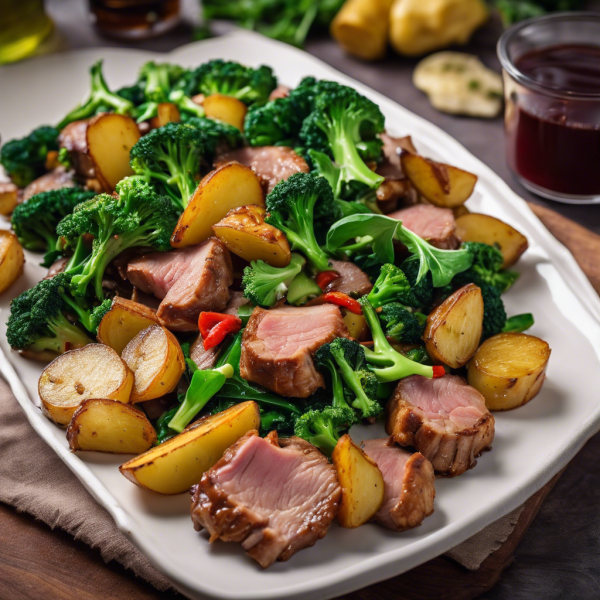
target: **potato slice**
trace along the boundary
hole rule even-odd
[[[6,290],[19,278],[23,271],[24,259],[23,249],[15,234],[5,230],[0,230],[0,294]]]
[[[69,351],[57,358],[46,367],[39,379],[38,388],[43,407],[43,412],[57,424],[66,425],[70,422],[74,412],[83,401],[92,398],[110,399],[125,403],[129,403],[134,380],[134,376],[132,372],[113,349],[103,344],[90,344],[82,348]]]
[[[247,205],[230,211],[225,218],[212,226],[215,236],[221,240],[231,252],[249,262],[257,260],[262,260],[274,267],[283,267],[288,265],[291,259],[291,251],[286,237],[280,230],[264,222],[266,211],[263,206],[255,205]]]
[[[453,166],[437,162],[414,153],[402,152],[401,157],[401,163],[403,171],[416,189],[427,201],[436,206],[447,208],[454,208],[463,204],[472,194],[478,178],[473,174]]]
[[[112,192],[119,181],[126,177],[134,174],[130,164],[130,151],[140,138],[140,133],[136,123],[131,117],[110,113],[103,113],[92,119],[86,129],[87,152],[93,164],[95,176],[101,183],[105,191]]]
[[[14,183],[8,182],[0,182],[0,214],[6,216],[10,215],[12,213],[18,202],[18,188]]]
[[[220,94],[213,94],[204,98],[203,103],[206,118],[214,118],[229,124],[243,131],[245,117],[247,112],[247,108],[245,104],[234,97]]]
[[[173,334],[165,328],[159,325],[153,325],[139,332],[123,349],[121,357],[134,374],[134,384],[131,396],[131,402],[135,403],[162,397],[175,389],[185,369],[185,363],[183,353],[177,340]]]
[[[504,259],[502,267],[507,268],[515,264],[528,247],[528,241],[526,237],[513,227],[497,218],[488,215],[476,213],[461,215],[456,221],[456,235],[461,241],[466,242],[470,241],[484,243],[491,245],[497,245],[501,252]]]
[[[249,431],[260,428],[260,414],[258,406],[255,402],[250,401],[238,404],[220,413],[206,417],[191,425],[181,433],[122,465],[119,470],[126,478],[143,488],[163,494],[177,494],[185,492],[193,485],[199,482],[204,472],[214,465],[228,448]]]
[[[171,240],[171,245],[176,248],[199,244],[213,235],[212,226],[222,220],[233,209],[248,205],[256,205],[264,207],[264,197],[259,179],[251,169],[236,162],[231,162],[212,171],[202,179],[184,211],[180,217]]]
[[[132,406],[115,400],[101,399],[87,399],[76,410],[67,429],[67,439],[71,450],[93,451],[113,453],[139,454],[146,451],[155,443],[157,438],[155,430],[143,411]]]
[[[521,406],[536,396],[543,384],[551,350],[546,342],[534,336],[521,333],[501,333],[486,340],[479,348],[470,361],[468,367],[468,383],[479,391],[484,396],[488,410],[507,410]]]
[[[423,338],[425,342],[427,352],[434,361],[445,364],[453,368],[458,368],[466,364],[476,351],[482,336],[484,307],[483,300],[480,288],[471,283],[459,289],[450,296],[439,306],[429,314]]]
[[[150,127],[154,129],[159,128],[171,122],[180,122],[180,112],[175,104],[168,102],[163,103],[159,103],[157,107],[157,116],[150,119]]]
[[[146,306],[124,298],[117,296],[113,299],[110,310],[106,313],[99,324],[97,336],[99,341],[111,347],[120,355],[127,344],[144,329],[159,323],[155,311]]]
[[[347,433],[339,439],[332,454],[332,461],[337,473],[338,480],[342,489],[342,496],[337,516],[338,522],[342,527],[351,528],[359,527],[373,518],[383,502],[385,489],[383,477],[379,468],[352,440]]]

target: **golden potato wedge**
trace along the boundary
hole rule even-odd
[[[70,449],[74,451],[94,451],[112,453],[139,454],[146,451],[155,443],[157,438],[155,430],[143,411],[132,406],[115,400],[103,399],[86,399],[76,410],[68,426],[66,434]]]
[[[349,333],[350,337],[357,339],[355,340],[363,341],[366,339],[369,332],[368,326],[366,320],[362,314],[358,315],[351,312],[346,309],[342,309],[343,319]]]
[[[145,305],[117,296],[113,299],[111,307],[102,319],[98,327],[97,337],[99,341],[111,347],[120,355],[127,344],[144,329],[159,323],[155,311]]]
[[[234,97],[220,94],[213,94],[204,98],[203,103],[206,118],[214,118],[229,124],[243,131],[245,117],[247,112],[247,108],[245,104]]]
[[[420,155],[402,151],[401,158],[402,169],[418,192],[430,203],[437,206],[447,208],[454,208],[463,204],[472,195],[478,176],[450,165],[436,162]]]
[[[459,289],[450,296],[428,316],[423,338],[428,353],[435,362],[446,364],[452,368],[458,368],[466,364],[476,351],[482,336],[484,307],[483,300],[480,288],[471,283]]]
[[[507,410],[521,406],[536,396],[543,384],[551,350],[546,342],[537,337],[521,333],[501,333],[486,340],[471,359],[468,366],[468,383],[479,391],[484,396],[488,410]]]
[[[257,260],[261,260],[274,267],[284,267],[288,265],[291,259],[291,252],[286,236],[278,229],[264,222],[266,211],[263,206],[255,205],[248,205],[231,210],[226,217],[212,226],[215,236],[221,240],[232,253],[237,255],[249,262]]]
[[[19,278],[23,271],[23,266],[25,261],[22,247],[15,234],[5,230],[0,230],[0,294],[6,290]]]
[[[46,367],[39,379],[38,388],[43,407],[43,413],[59,425],[68,425],[75,411],[83,401],[92,398],[100,398],[116,400],[123,403],[129,403],[135,376],[114,350],[103,344],[90,344],[82,348],[69,351],[57,358]]]
[[[125,347],[122,352],[121,357],[134,374],[134,383],[131,396],[131,402],[136,403],[161,397],[175,389],[185,369],[184,356],[178,341],[170,331],[159,325],[151,325],[136,335]]]
[[[470,214],[470,211],[464,204],[459,206],[452,209],[453,210],[454,218],[456,219],[464,215],[469,214]]]
[[[373,518],[383,502],[385,489],[383,477],[379,468],[352,440],[349,435],[345,434],[338,441],[331,457],[342,491],[342,496],[337,516],[338,522],[342,527],[351,528],[359,527]]]
[[[18,202],[18,188],[13,182],[0,182],[0,214],[6,216],[10,215],[12,213]]]
[[[203,473],[215,464],[229,447],[249,431],[260,428],[260,414],[258,406],[255,402],[250,401],[238,404],[220,413],[206,417],[193,424],[176,436],[123,464],[120,468],[121,473],[128,479],[143,488],[162,494],[178,494],[188,491],[191,486],[199,482]]]
[[[528,241],[526,237],[513,227],[497,218],[488,215],[476,213],[462,215],[456,219],[456,229],[455,234],[462,242],[478,242],[493,245],[497,245],[504,258],[502,267],[507,268],[515,264],[528,247]]]
[[[134,174],[130,164],[130,151],[140,138],[140,133],[136,123],[131,117],[110,113],[105,113],[97,116],[90,121],[86,131],[87,152],[93,164],[95,177],[101,184],[106,192],[112,192],[119,181],[126,177]]]
[[[175,104],[168,102],[163,103],[159,103],[157,107],[157,116],[150,119],[150,127],[153,129],[161,127],[171,122],[180,122],[180,114],[179,110]]]
[[[199,244],[213,235],[212,226],[222,220],[233,209],[248,205],[256,205],[264,207],[264,197],[259,179],[251,169],[233,161],[212,171],[202,179],[179,220],[171,239],[171,245],[176,248]]]

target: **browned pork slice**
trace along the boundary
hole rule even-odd
[[[387,415],[386,430],[398,444],[405,446],[412,446],[429,460],[438,474],[452,476],[459,475],[476,464],[476,457],[491,446],[495,430],[495,419],[486,408],[483,396],[460,377],[452,375],[431,379],[416,375],[400,380],[386,408]]]
[[[377,173],[390,180],[401,180],[406,178],[401,166],[400,155],[403,150],[413,153],[417,153],[410,136],[399,138],[393,137],[383,132],[380,137],[383,142],[382,153],[383,154],[381,163],[377,166]]]
[[[459,246],[459,242],[454,234],[456,229],[454,217],[452,210],[445,208],[441,208],[426,204],[418,204],[413,206],[396,211],[388,215],[391,218],[401,220],[406,228],[415,233],[433,245],[441,249],[454,249]]]
[[[91,119],[75,121],[67,125],[61,132],[58,139],[60,148],[64,148],[68,151],[70,161],[77,175],[84,179],[93,179],[95,176],[95,170],[93,162],[88,154],[87,135],[87,129]]]
[[[359,297],[369,293],[373,286],[368,276],[357,266],[353,262],[345,261],[331,260],[332,269],[341,276],[329,283],[325,290],[326,292],[335,291],[344,293],[348,295]]]
[[[271,92],[268,99],[270,101],[282,98],[288,97],[291,90],[288,86],[283,85],[279,85]]]
[[[33,196],[39,193],[65,188],[71,188],[75,186],[72,173],[67,171],[62,166],[57,168],[39,177],[26,186],[19,195],[19,202],[25,202]]]
[[[258,437],[257,431],[251,431],[226,451],[222,459],[204,474],[199,484],[194,488],[191,510],[192,520],[196,530],[207,529],[211,542],[218,540],[241,543],[247,554],[265,568],[277,561],[285,561],[301,549],[311,546],[325,536],[337,512],[341,493],[334,468],[316,448],[300,438],[292,437],[278,442],[277,433],[272,431],[265,439]]]
[[[243,296],[243,292],[237,291],[232,291],[230,294],[230,298],[223,312],[227,314],[238,315],[238,309],[242,306],[248,304],[249,300]]]
[[[306,398],[325,385],[323,377],[316,369],[311,356],[319,347],[338,337],[348,337],[348,332],[338,307],[330,304],[324,304],[319,306],[303,307],[284,307],[267,310],[258,307],[254,309],[243,335],[240,365],[241,376],[247,380],[261,385],[274,392],[284,396]]]
[[[292,175],[299,172],[309,173],[309,168],[305,160],[290,148],[281,146],[266,146],[264,147],[244,147],[219,156],[215,159],[214,166],[218,167],[233,161],[238,162],[251,168],[259,178],[265,193],[270,193],[278,182],[286,180]]]
[[[430,462],[419,452],[411,453],[396,446],[391,438],[366,440],[362,445],[365,452],[378,466],[384,478],[385,491],[382,505],[376,514],[375,519],[381,524],[390,529],[402,531],[419,526],[424,518],[432,514],[434,509],[435,487],[434,488],[435,477],[433,468]]]

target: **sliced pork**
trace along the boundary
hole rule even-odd
[[[483,396],[460,377],[452,375],[431,379],[415,375],[399,382],[386,408],[387,415],[386,430],[399,445],[413,447],[428,459],[437,473],[441,475],[456,476],[475,466],[477,456],[491,445],[495,430],[495,419],[486,408]]]
[[[451,209],[437,207],[432,205],[424,204],[418,204],[413,206],[396,211],[388,215],[391,218],[401,220],[406,228],[415,233],[433,245],[441,249],[455,249],[461,244],[455,234],[456,227],[453,213]]]
[[[323,376],[316,369],[311,356],[320,346],[338,337],[347,337],[348,333],[339,308],[331,304],[307,307],[285,307],[267,310],[258,307],[254,309],[243,335],[240,368],[241,376],[247,380],[261,385],[274,392],[284,396],[306,398],[321,387],[325,387]]]
[[[222,242],[215,238],[211,238],[199,245],[163,253],[157,252],[141,256],[131,261],[127,268],[127,277],[132,284],[144,292],[153,294],[161,300],[157,313],[160,323],[174,331],[198,331],[197,319],[200,311],[223,311],[229,300],[229,287],[233,281],[231,258],[228,251]]]
[[[335,291],[344,293],[351,296],[359,297],[369,293],[373,286],[369,278],[358,266],[351,262],[345,261],[331,260],[332,270],[336,271],[340,276],[332,281],[325,289],[326,292]]]
[[[401,180],[406,178],[401,166],[400,157],[402,150],[414,153],[417,153],[410,136],[399,138],[393,137],[383,132],[380,137],[383,142],[382,152],[383,154],[381,163],[377,166],[377,173],[390,180]]]
[[[84,179],[91,179],[95,178],[95,170],[94,165],[88,153],[87,134],[87,128],[91,119],[87,119],[73,122],[64,127],[60,134],[58,139],[60,148],[64,148],[68,151],[70,161],[77,175]]]
[[[207,529],[211,542],[218,540],[241,543],[247,554],[265,568],[277,561],[285,561],[301,549],[311,546],[325,536],[337,512],[341,493],[334,468],[316,448],[304,440],[294,437],[278,441],[277,432],[271,432],[265,439],[258,437],[257,431],[251,431],[226,451],[222,459],[206,472],[193,491],[191,514],[195,530]]]
[[[288,97],[291,91],[289,87],[284,85],[279,85],[271,92],[268,99],[271,101],[277,99]]]
[[[75,184],[72,173],[67,171],[62,167],[58,167],[36,179],[26,186],[19,195],[19,202],[25,202],[33,196],[39,193],[65,188],[70,188],[75,187]]]
[[[217,157],[213,166],[218,167],[233,161],[249,167],[256,173],[260,180],[265,194],[270,193],[278,182],[286,180],[292,175],[299,172],[309,173],[309,168],[305,160],[290,148],[281,146],[266,146],[264,147],[245,147],[227,153]]]
[[[434,471],[430,462],[419,452],[411,453],[396,446],[391,438],[366,440],[362,445],[365,452],[377,465],[382,473],[384,480],[385,490],[383,503],[375,517],[376,521],[390,529],[397,531],[402,531],[419,526],[425,518],[433,513],[434,507],[435,489],[434,485],[435,479]]]

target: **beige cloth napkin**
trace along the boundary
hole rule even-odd
[[[170,587],[168,580],[152,566],[146,557],[130,543],[118,529],[110,516],[86,491],[78,480],[31,427],[6,382],[0,378],[0,501],[34,516],[53,528],[58,527],[94,548],[98,548],[105,562],[115,560],[162,591]],[[523,508],[519,508],[446,554],[469,570],[477,570],[485,558],[500,547],[514,529]]]

